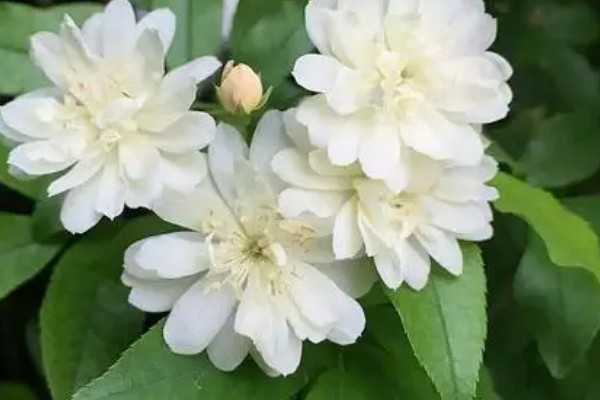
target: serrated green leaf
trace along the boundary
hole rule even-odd
[[[287,378],[269,378],[252,363],[247,362],[234,372],[228,373],[221,372],[212,366],[205,354],[194,356],[183,356],[172,353],[165,343],[162,335],[163,323],[160,323],[133,345],[107,373],[76,393],[72,400],[128,400],[171,399],[199,400],[214,399],[257,400],[276,400],[289,399],[308,383],[310,374],[303,364],[298,372]]]
[[[10,150],[0,142],[0,183],[32,199],[38,199],[44,195],[46,183],[43,179],[27,180],[21,180],[16,178],[9,173],[7,165],[8,155]]]
[[[312,50],[312,46],[305,30],[304,19],[304,3],[296,0],[283,0],[279,1],[267,0],[255,0],[251,1],[242,1],[236,13],[231,40],[232,51],[233,57],[236,61],[246,63],[260,73],[266,86],[271,86],[276,89],[273,94],[276,98],[280,95],[277,89],[286,76],[290,75],[296,59],[303,54],[308,53]],[[285,85],[281,85],[282,90],[286,90]]]
[[[579,182],[593,175],[600,166],[600,152],[596,150],[600,147],[600,123],[596,117],[585,113],[573,113],[569,114],[559,114],[538,124],[535,129],[533,138],[528,145],[527,151],[522,161],[529,182],[537,186],[555,188]]]
[[[40,321],[43,365],[54,400],[68,400],[81,387],[104,372],[141,333],[144,318],[143,313],[130,306],[127,301],[128,291],[120,282],[124,253],[127,247],[136,240],[170,229],[155,217],[146,217],[129,222],[121,231],[115,227],[105,229],[101,227],[69,249],[56,266],[42,307]]]
[[[553,376],[560,378],[564,378],[584,355],[600,328],[600,283],[592,277],[589,271],[577,268],[565,269],[552,263],[539,237],[533,235],[515,278],[514,291],[517,304],[526,312],[528,325],[535,335],[541,355]]]
[[[415,292],[405,288],[386,292],[401,317],[405,331],[418,359],[434,383],[443,400],[468,400],[475,396],[486,336],[486,286],[482,260],[479,249],[473,245],[465,245],[463,249],[464,261],[464,274],[459,277],[451,277],[439,267],[434,268],[430,281],[422,292]]]
[[[76,22],[81,22],[102,8],[99,4],[87,3],[81,3],[41,8],[10,2],[2,2],[0,6],[0,57],[0,93],[9,95],[13,95],[36,89],[48,83],[29,58],[29,39],[32,34],[43,31],[49,31],[56,32],[65,14],[69,14]]]
[[[222,31],[223,7],[223,0],[151,0],[150,2],[154,8],[167,7],[173,11],[177,18],[177,28],[173,42],[167,57],[167,63],[172,68],[179,66],[197,57],[217,54],[223,44]]]
[[[544,242],[548,251],[550,258],[554,263],[563,267],[581,267],[590,271],[600,281],[600,245],[596,234],[585,220],[568,210],[548,192],[531,186],[507,174],[501,173],[495,177],[493,183],[500,192],[500,199],[495,202],[495,206],[500,212],[514,214],[525,220],[538,234]]]
[[[377,307],[367,311],[367,330],[392,358],[393,362],[390,373],[393,377],[398,389],[398,393],[402,399],[439,400],[440,397],[427,374],[417,359],[407,338],[397,313],[394,309],[386,307]]]
[[[5,383],[0,383],[0,399],[5,400],[34,400],[37,398],[33,393],[27,386],[19,384]]]
[[[31,218],[27,216],[0,213],[0,300],[19,286],[30,279],[43,269],[55,256],[60,249],[60,245],[47,245],[35,243],[32,237],[30,226],[31,222]]]

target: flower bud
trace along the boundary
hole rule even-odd
[[[234,61],[229,61],[223,71],[221,87],[217,88],[217,93],[220,101],[224,109],[232,113],[242,112],[248,114],[260,107],[264,104],[263,99],[263,88],[260,76],[255,73],[251,68],[244,64],[240,64],[234,67]]]

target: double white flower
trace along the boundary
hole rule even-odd
[[[296,110],[289,110],[285,116],[287,134],[294,139],[295,145],[278,153],[273,160],[273,169],[281,179],[296,187],[282,191],[279,199],[281,211],[289,218],[310,214],[333,221],[333,247],[337,259],[350,259],[360,256],[364,249],[367,255],[373,257],[379,273],[386,286],[396,289],[404,282],[416,290],[422,289],[427,282],[430,270],[430,256],[451,273],[459,276],[462,272],[463,262],[458,240],[480,241],[492,236],[492,212],[488,202],[497,198],[497,190],[485,185],[497,173],[497,163],[490,157],[485,156],[480,164],[473,166],[464,166],[433,160],[414,152],[408,154],[412,174],[405,190],[400,193],[392,192],[383,182],[367,178],[356,163],[346,167],[335,166],[330,162],[325,149],[316,149],[310,144],[307,130],[295,120]]]
[[[279,112],[267,113],[259,125],[250,150],[235,129],[221,124],[217,137],[208,149],[209,178],[190,195],[166,195],[156,204],[156,211],[163,219],[193,230],[150,238],[134,244],[127,252],[123,282],[132,288],[130,302],[143,310],[154,312],[172,310],[164,329],[165,340],[174,352],[184,354],[196,354],[208,349],[208,354],[214,365],[223,370],[234,370],[249,352],[269,374],[291,374],[300,364],[302,341],[320,342],[326,339],[339,344],[353,344],[365,326],[365,317],[359,304],[337,286],[335,281],[353,295],[365,294],[373,281],[369,267],[357,261],[335,262],[331,247],[330,232],[322,227],[327,225],[314,218],[284,218],[277,208],[277,195],[282,185],[269,168],[275,152],[293,144],[284,136]]]
[[[198,83],[213,74],[222,64],[214,57],[200,58],[165,75],[164,59],[175,32],[175,18],[171,11],[164,9],[153,11],[136,24],[133,8],[126,0],[113,0],[103,12],[91,17],[80,30],[67,15],[58,34],[43,32],[32,36],[31,53],[34,61],[55,86],[21,96],[1,109],[0,131],[9,139],[20,144],[9,155],[9,165],[18,173],[33,176],[59,173],[71,169],[51,184],[48,190],[50,197],[67,191],[61,214],[62,224],[73,233],[84,232],[97,223],[103,215],[113,219],[121,213],[125,205],[132,207],[149,207],[166,188],[183,192],[192,190],[206,174],[199,151],[214,138],[215,122],[207,113],[188,111],[195,99]]]
[[[391,190],[398,192],[406,188],[412,175],[409,148],[434,159],[474,166],[481,162],[484,147],[476,125],[496,121],[506,115],[513,94],[505,81],[513,74],[510,66],[502,57],[486,51],[496,37],[496,21],[485,13],[483,0],[312,0],[306,8],[306,26],[311,39],[321,54],[307,54],[297,61],[293,73],[299,85],[319,94],[304,101],[298,109],[298,120],[308,128],[312,145],[326,149],[330,161],[337,166],[348,166],[358,161],[368,177],[385,181]]]

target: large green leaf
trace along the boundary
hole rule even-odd
[[[8,170],[7,164],[9,149],[0,142],[0,183],[20,193],[33,199],[36,199],[42,197],[45,190],[46,183],[44,179],[26,180],[18,179],[11,175]]]
[[[377,307],[367,311],[367,327],[368,331],[385,351],[390,355],[393,361],[390,372],[398,389],[401,398],[425,400],[439,400],[440,398],[431,380],[417,359],[409,342],[396,311],[387,307]]]
[[[430,281],[423,291],[417,293],[403,287],[397,291],[388,291],[388,295],[399,313],[409,340],[417,357],[433,381],[443,400],[463,400],[472,399],[475,395],[486,335],[486,286],[482,260],[479,249],[473,245],[465,245],[463,249],[464,259],[464,274],[458,278],[449,276],[438,267],[434,268]]]
[[[565,267],[582,267],[593,273],[596,278],[600,280],[600,244],[597,236],[585,220],[568,210],[549,193],[529,185],[504,173],[500,173],[494,180],[494,184],[499,190],[501,195],[495,206],[500,212],[514,214],[522,218],[535,230],[545,243],[551,260],[556,264]]]
[[[291,398],[308,383],[311,374],[306,368],[306,361],[297,373],[287,378],[269,378],[249,361],[232,373],[221,372],[212,366],[205,354],[194,356],[183,356],[172,353],[165,343],[162,335],[163,323],[159,324],[132,346],[114,366],[103,376],[77,392],[72,400],[134,400],[167,399],[203,400],[212,399],[259,400],[281,400]]]
[[[287,75],[289,76],[296,59],[301,55],[310,52],[312,47],[305,30],[304,19],[304,2],[293,0],[254,0],[250,1],[241,1],[237,11],[231,41],[233,58],[237,61],[248,64],[260,73],[266,85],[276,88],[273,95],[278,96],[277,89]],[[281,86],[281,90],[285,90],[285,86]]]
[[[600,139],[600,124],[597,117],[584,113],[572,113],[570,114],[560,114],[543,121],[536,126],[533,137],[528,146],[527,152],[522,160],[528,180],[531,184],[546,187],[559,187],[578,182],[594,174],[600,166]]]
[[[44,268],[60,250],[60,246],[56,245],[47,245],[35,243],[31,231],[31,218],[27,216],[0,213],[0,300],[16,288],[31,278]]]
[[[150,0],[152,7],[167,7],[175,13],[177,18],[177,29],[174,40],[168,55],[167,61],[170,67],[177,67],[200,56],[216,54],[223,44],[222,34],[223,0]]]
[[[600,284],[588,271],[577,268],[562,268],[552,263],[548,256],[543,244],[537,236],[533,235],[528,248],[521,262],[514,284],[514,290],[518,305],[523,309],[527,316],[528,325],[535,335],[541,355],[553,376],[563,378],[583,357],[600,328]]]
[[[57,265],[45,298],[41,313],[41,337],[43,364],[54,400],[70,399],[76,390],[104,372],[139,335],[142,331],[143,313],[130,306],[127,301],[128,290],[120,282],[124,251],[134,241],[165,230],[165,224],[154,217],[147,217],[129,222],[122,230],[116,228],[98,229],[69,249]]]
[[[56,6],[45,8],[38,8],[10,2],[2,2],[0,7],[0,61],[0,93],[14,95],[44,86],[45,80],[40,72],[34,66],[29,57],[29,39],[32,34],[42,31],[49,31],[56,32],[65,14],[69,14],[77,22],[81,22],[102,8],[99,4],[83,3]]]
[[[23,385],[18,384],[6,383],[0,383],[0,399],[5,400],[35,400],[36,396],[31,392],[29,388]]]

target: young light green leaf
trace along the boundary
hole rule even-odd
[[[43,269],[57,254],[61,246],[57,245],[48,245],[35,243],[31,231],[31,218],[27,216],[0,213],[0,300],[19,286],[30,279]]]
[[[170,67],[174,68],[201,56],[217,54],[223,44],[222,31],[223,7],[223,0],[151,0],[151,4],[154,8],[167,7],[175,13],[177,18],[177,28],[174,40],[168,54],[167,61]]]
[[[231,40],[233,57],[236,61],[248,64],[256,71],[260,73],[266,86],[277,88],[286,76],[290,75],[291,71],[296,59],[301,55],[310,52],[312,47],[305,30],[304,19],[304,2],[292,0],[275,1],[271,0],[254,0],[252,1],[241,1],[239,8],[236,13]],[[279,95],[275,89],[274,96]]]
[[[529,185],[507,174],[501,173],[496,176],[493,182],[500,192],[500,199],[495,202],[495,206],[500,212],[514,214],[525,220],[538,234],[544,242],[548,251],[550,258],[554,263],[563,267],[581,267],[590,271],[600,281],[600,246],[598,237],[586,221],[568,210],[549,193]]]
[[[0,183],[32,199],[37,199],[44,196],[46,183],[44,179],[27,180],[17,179],[9,173],[7,165],[8,155],[10,150],[0,142]],[[1,54],[0,56],[0,60],[2,60]]]
[[[257,400],[276,400],[289,399],[308,383],[310,374],[303,365],[296,374],[286,378],[269,378],[252,363],[246,363],[234,372],[227,373],[221,372],[214,368],[205,354],[194,356],[183,356],[174,354],[164,342],[162,331],[164,323],[160,323],[133,345],[108,372],[77,392],[72,400],[128,400],[171,399],[199,400],[214,399]]]
[[[98,229],[69,249],[57,265],[48,289],[41,311],[41,338],[43,363],[50,389],[54,400],[69,400],[76,390],[104,372],[139,335],[142,330],[143,314],[127,303],[128,290],[120,282],[124,251],[134,241],[165,230],[165,224],[154,217],[146,217],[129,222],[122,230],[116,228]]]
[[[595,115],[579,112],[580,113],[559,114],[536,125],[533,137],[529,143],[522,162],[527,176],[527,180],[534,185],[552,188],[559,187],[578,182],[594,174],[600,166],[600,152],[596,150],[600,147],[600,122]]]
[[[34,400],[37,398],[33,393],[27,386],[19,384],[5,383],[0,383],[0,399],[5,400]]]
[[[423,291],[415,292],[403,287],[396,291],[387,291],[388,295],[400,315],[405,330],[416,356],[432,380],[443,400],[471,400],[475,395],[486,335],[486,285],[481,256],[478,247],[474,245],[465,245],[463,249],[464,261],[464,274],[459,277],[451,277],[439,267],[434,268],[430,281]]]
[[[532,235],[529,246],[521,262],[515,279],[514,290],[517,303],[526,314],[529,327],[535,336],[541,355],[553,376],[563,379],[583,357],[600,328],[600,284],[588,271],[577,268],[561,268],[552,263],[539,237]]]
[[[29,58],[29,39],[32,34],[42,31],[58,31],[61,22],[65,14],[69,14],[76,22],[81,22],[102,8],[99,4],[83,3],[56,6],[44,8],[38,8],[17,3],[3,2],[0,6],[0,57],[0,93],[12,95],[40,88],[46,83],[45,79]]]
[[[393,359],[391,373],[398,388],[399,398],[426,400],[439,400],[440,398],[431,380],[417,359],[405,333],[397,313],[394,309],[386,307],[375,307],[367,311],[367,330],[379,344]]]

